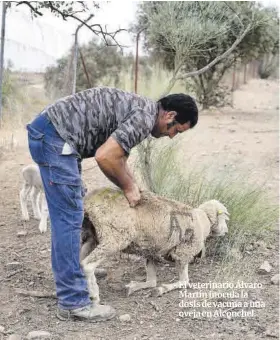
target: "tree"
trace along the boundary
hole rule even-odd
[[[79,91],[92,87],[97,86],[102,78],[108,77],[108,81],[117,85],[119,80],[119,72],[122,67],[122,54],[116,46],[106,46],[105,42],[99,43],[94,39],[87,44],[80,47],[80,56],[82,53],[89,80],[86,76],[81,58],[78,58],[76,84],[76,90]],[[72,75],[70,68],[73,61],[73,50],[72,48],[68,55],[58,60],[56,66],[47,67],[45,74],[45,87],[48,93],[57,96],[69,95],[71,93]]]
[[[255,2],[231,2],[191,1],[181,2],[175,1],[173,2],[145,2],[140,5],[135,31],[145,27],[145,45],[148,51],[162,61],[165,67],[173,71],[173,76],[165,93],[169,92],[177,80],[185,80],[191,76],[199,100],[207,107],[212,96],[226,70],[238,59],[246,62],[266,51],[276,49],[278,42],[277,26],[278,21],[274,11],[264,9]]]
[[[79,91],[102,84],[110,86],[120,87],[122,82],[121,76],[122,72],[127,74],[127,71],[132,71],[134,64],[134,57],[132,54],[124,55],[120,49],[116,46],[108,46],[103,42],[99,42],[95,39],[80,47],[79,59],[77,64],[76,91]],[[71,87],[73,80],[73,74],[71,70],[71,66],[73,61],[73,49],[71,49],[66,57],[64,57],[58,60],[56,65],[47,68],[45,74],[45,87],[49,95],[55,97],[59,97],[71,94]],[[149,67],[149,59],[146,57],[141,57],[139,61],[142,72],[148,80],[151,75],[151,71]],[[85,73],[84,66],[81,57],[82,55],[87,72],[87,76]]]
[[[43,16],[46,11],[53,13],[56,16],[60,17],[64,20],[72,19],[83,25],[89,29],[95,35],[102,38],[106,45],[116,45],[120,47],[116,39],[116,35],[124,29],[119,29],[112,32],[108,31],[106,27],[102,27],[99,23],[90,24],[84,17],[83,19],[83,14],[87,14],[91,13],[91,9],[89,9],[87,2],[83,1],[10,1],[6,2],[9,7],[16,6],[25,6],[29,7],[32,17],[39,17]],[[91,1],[94,10],[99,8],[98,2]],[[90,15],[93,17],[94,15]]]

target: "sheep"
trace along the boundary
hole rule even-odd
[[[27,208],[27,200],[29,195],[31,199],[32,208],[35,219],[40,220],[39,229],[41,233],[45,233],[47,230],[47,221],[49,213],[48,210],[47,203],[44,192],[43,187],[42,181],[38,165],[31,164],[26,166],[22,169],[23,185],[20,194],[20,202],[22,214],[22,218],[25,222],[29,220],[29,214]],[[41,199],[41,207],[40,204],[40,197]]]
[[[82,229],[83,241],[80,256],[81,263],[88,281],[88,286],[91,297],[99,303],[99,291],[94,272],[99,264],[104,260],[118,252],[124,252],[137,255],[146,259],[146,282],[136,282],[132,281],[126,285],[128,295],[141,289],[153,288],[158,296],[173,290],[189,284],[188,265],[194,256],[203,251],[206,238],[211,234],[221,236],[228,232],[227,223],[229,214],[225,206],[217,200],[211,200],[206,202],[194,209],[183,203],[161,197],[148,192],[142,192],[140,204],[134,208],[130,208],[122,192],[115,189],[103,188],[89,193],[85,200],[85,215]],[[163,284],[157,288],[156,267],[156,262],[163,262],[171,258],[175,263],[179,273],[179,281],[169,284]]]

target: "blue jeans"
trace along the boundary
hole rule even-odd
[[[33,122],[27,125],[29,148],[32,158],[39,166],[47,201],[51,223],[52,263],[52,268],[56,285],[56,289],[59,307],[65,309],[73,309],[82,307],[90,304],[90,300],[85,277],[80,264],[80,245],[81,229],[83,218],[82,184],[79,164],[80,164],[79,156],[77,152],[68,148],[68,152],[62,152],[65,142],[59,135],[47,115],[43,112],[35,118]]]

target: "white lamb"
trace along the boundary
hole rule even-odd
[[[193,209],[182,203],[157,196],[147,192],[143,193],[139,206],[130,208],[122,192],[114,189],[100,189],[89,194],[85,200],[85,215],[82,232],[84,242],[81,249],[81,262],[88,280],[88,287],[92,298],[99,302],[99,291],[94,272],[97,266],[104,260],[120,251],[132,254],[136,254],[146,259],[146,267],[147,277],[146,282],[131,282],[126,286],[129,294],[141,289],[150,288],[155,288],[158,296],[183,286],[185,287],[189,284],[188,265],[193,257],[203,250],[206,238],[211,234],[221,236],[228,232],[226,221],[229,215],[225,206],[215,199],[204,203],[197,208]],[[179,281],[169,284],[164,284],[156,288],[157,283],[155,262],[173,259],[179,271]]]
[[[40,232],[43,233],[47,231],[47,221],[49,213],[45,196],[41,177],[40,172],[38,166],[34,164],[26,165],[22,170],[23,184],[20,194],[20,201],[22,213],[22,217],[25,221],[29,220],[29,215],[27,207],[27,200],[30,196],[34,217],[35,219],[40,220],[39,227]],[[40,202],[40,197],[41,199],[41,205]]]

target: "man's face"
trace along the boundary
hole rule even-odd
[[[179,133],[186,131],[190,128],[190,122],[189,122],[182,124],[176,122],[176,113],[175,111],[171,111],[169,112],[161,112],[155,125],[151,133],[153,137],[158,138],[164,137],[167,136],[171,139],[177,135]]]

